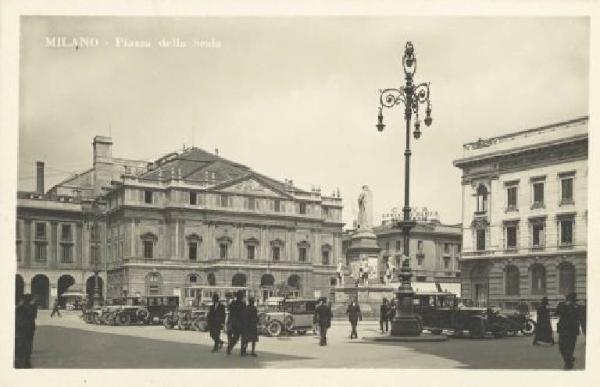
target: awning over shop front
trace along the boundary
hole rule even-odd
[[[459,283],[440,283],[440,286],[443,292],[448,292],[455,294],[459,299],[461,296],[461,284]]]
[[[436,283],[432,282],[412,282],[411,285],[415,293],[433,293],[438,292],[438,290],[436,286]]]

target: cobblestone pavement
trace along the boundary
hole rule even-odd
[[[349,324],[344,321],[335,321],[328,335],[329,346],[323,347],[318,346],[318,337],[311,335],[274,338],[261,336],[257,348],[258,357],[239,357],[239,343],[230,357],[223,352],[211,353],[211,341],[207,333],[188,331],[168,330],[161,326],[107,326],[89,325],[82,321],[75,312],[65,312],[61,318],[50,318],[48,311],[40,311],[32,361],[34,368],[324,368],[432,368],[503,369],[561,369],[562,364],[557,345],[532,346],[530,337],[517,336],[500,339],[485,339],[451,338],[446,342],[420,343],[375,343],[361,338],[380,335],[378,323],[374,321],[359,322],[359,340],[349,340]],[[583,369],[585,365],[585,339],[582,335],[578,341],[576,352],[576,369]]]

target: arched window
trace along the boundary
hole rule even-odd
[[[275,279],[274,279],[273,275],[269,274],[265,274],[261,276],[260,286],[263,287],[270,287],[274,286]]]
[[[295,275],[291,275],[288,279],[288,285],[289,287],[294,289],[299,290],[301,286],[301,280],[299,276],[294,274]]]
[[[246,285],[246,277],[245,275],[241,273],[238,273],[234,275],[232,279],[232,286],[243,287],[247,286]]]
[[[508,265],[505,270],[505,295],[519,295],[519,271],[517,267],[513,265]]]
[[[214,274],[215,273],[209,273],[207,276],[207,281],[210,287],[211,286],[216,286],[216,278]]]
[[[564,262],[559,265],[558,269],[559,273],[559,293],[562,295],[566,295],[575,291],[575,268],[570,262]]]
[[[484,185],[480,185],[477,189],[477,212],[486,212],[487,210],[487,197],[488,193],[487,189]]]
[[[545,268],[542,264],[536,263],[531,268],[531,294],[546,294],[546,272]]]

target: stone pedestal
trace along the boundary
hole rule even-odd
[[[379,255],[380,249],[378,245],[376,236],[370,228],[362,229],[358,228],[351,236],[351,244],[347,251],[347,258],[354,282],[358,277],[361,267],[369,269],[369,284],[374,283],[379,283]]]
[[[417,336],[421,334],[423,328],[420,320],[413,309],[414,305],[413,304],[414,292],[411,286],[410,281],[412,274],[410,270],[408,259],[404,259],[399,276],[401,280],[401,284],[399,288],[396,292],[396,297],[397,303],[396,314],[392,321],[391,336]]]

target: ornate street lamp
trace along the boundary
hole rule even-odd
[[[404,108],[404,118],[406,122],[405,175],[405,186],[403,214],[403,219],[397,222],[396,226],[402,229],[404,242],[403,251],[404,259],[399,275],[401,285],[397,291],[397,303],[396,314],[392,322],[391,336],[404,336],[419,335],[422,330],[422,325],[413,310],[413,301],[414,294],[410,282],[411,273],[409,262],[409,242],[410,230],[416,224],[411,219],[411,211],[409,203],[410,189],[410,140],[411,120],[414,113],[415,117],[413,136],[418,140],[421,136],[421,122],[419,117],[420,109],[425,106],[425,117],[423,121],[426,126],[430,126],[432,121],[429,83],[421,83],[416,86],[413,82],[413,78],[416,71],[417,62],[412,43],[407,41],[402,61],[405,78],[405,85],[398,88],[391,88],[380,90],[380,105],[376,127],[379,132],[383,131],[385,127],[383,120],[383,108],[392,108],[401,104]]]

